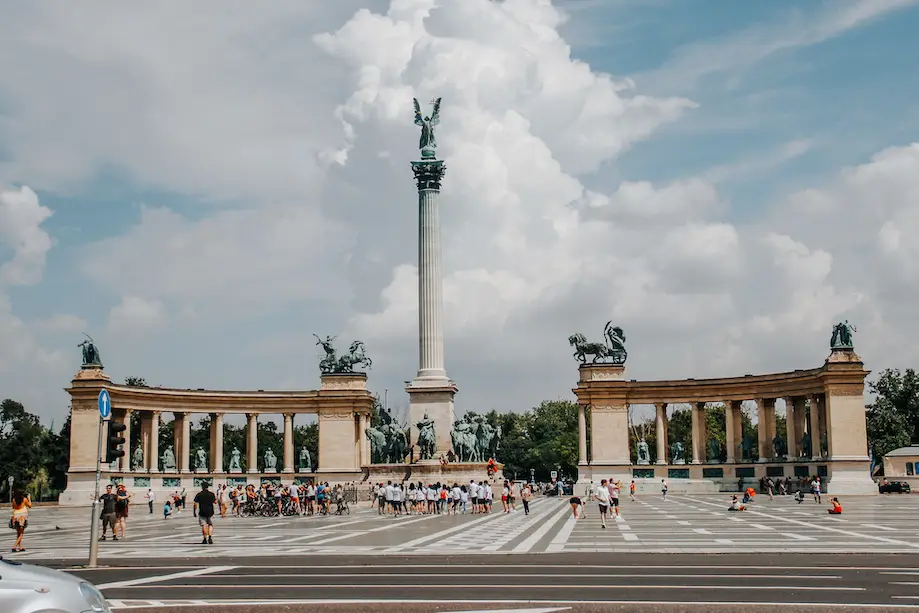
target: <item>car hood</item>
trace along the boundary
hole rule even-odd
[[[0,560],[0,581],[6,581],[26,583],[34,583],[38,584],[45,583],[64,583],[77,585],[84,580],[64,572],[44,567],[26,564],[12,563],[7,560]]]

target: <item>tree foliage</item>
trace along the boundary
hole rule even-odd
[[[870,392],[875,395],[875,401],[867,406],[867,434],[870,453],[878,460],[890,451],[919,441],[919,375],[914,369],[907,369],[904,373],[896,369],[886,369],[880,373],[878,379],[868,384]]]
[[[28,412],[22,404],[11,399],[6,399],[0,405],[0,480],[0,490],[9,495],[8,477],[14,477],[13,490],[24,489],[37,499],[44,498],[65,486],[65,477],[69,453],[69,441],[70,421],[69,416],[60,433],[54,433],[53,428],[47,428],[41,425],[38,417]]]

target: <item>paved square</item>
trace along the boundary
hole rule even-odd
[[[622,521],[610,521],[608,529],[601,529],[596,501],[586,503],[586,518],[573,521],[567,499],[541,498],[533,502],[530,516],[523,513],[455,516],[380,516],[365,503],[343,517],[215,518],[215,545],[201,545],[198,525],[189,509],[167,520],[139,505],[131,508],[126,540],[102,542],[99,557],[105,563],[130,559],[147,559],[288,556],[311,554],[452,554],[602,552],[679,553],[868,553],[919,552],[919,499],[910,495],[844,498],[844,516],[828,516],[826,504],[816,505],[811,498],[798,505],[790,495],[772,500],[759,494],[745,512],[727,512],[729,496],[701,496],[671,495],[665,500],[658,496],[644,495],[634,502],[623,500]],[[88,555],[89,509],[34,508],[25,540],[27,551],[12,558],[38,560],[82,560]]]

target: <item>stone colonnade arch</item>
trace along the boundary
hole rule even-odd
[[[715,492],[724,489],[735,489],[738,478],[749,479],[818,476],[830,484],[832,493],[866,494],[878,492],[870,476],[865,416],[864,381],[869,373],[853,350],[834,350],[821,368],[780,373],[726,378],[653,381],[626,380],[624,364],[582,364],[578,386],[573,390],[579,403],[579,482],[588,482],[613,477],[627,481],[634,479],[648,488],[657,488],[661,479],[669,479],[671,491]],[[655,465],[632,465],[629,444],[628,406],[632,404],[655,405],[656,461]],[[667,405],[679,403],[692,406],[692,443],[683,460],[675,462],[668,448]],[[706,403],[723,402],[725,407],[726,456],[722,462],[708,462],[706,455]],[[758,461],[746,461],[741,450],[741,402],[755,401],[757,409],[758,433]],[[787,427],[787,452],[779,458],[775,452],[775,400],[785,400]],[[590,422],[590,442],[587,433],[588,411]],[[812,441],[809,450],[805,450],[805,439]]]
[[[103,479],[120,478],[136,490],[151,487],[158,495],[183,488],[191,490],[199,478],[218,483],[227,481],[241,483],[249,478],[257,486],[263,477],[290,482],[307,474],[314,479],[333,482],[360,482],[370,461],[369,445],[365,432],[370,423],[374,399],[367,389],[366,373],[322,374],[320,389],[305,391],[229,391],[136,387],[114,384],[100,367],[83,367],[66,390],[71,396],[70,462],[67,487],[60,497],[61,505],[87,505],[91,503],[96,467],[97,437],[100,418],[96,402],[102,388],[109,392],[112,405],[112,419],[126,425],[124,456],[115,466],[103,465]],[[277,471],[265,473],[258,469],[257,424],[259,417],[279,414],[284,416],[284,451]],[[230,472],[224,464],[223,427],[224,415],[244,414],[249,424],[246,448],[247,472]],[[319,450],[318,465],[315,471],[301,471],[294,456],[293,429],[297,415],[316,415],[319,428]],[[195,470],[191,460],[190,427],[194,415],[212,415],[207,470]],[[158,430],[162,413],[174,414],[175,469],[165,472],[161,468]],[[131,416],[134,411],[141,414],[140,444],[143,451],[143,467],[131,468]]]

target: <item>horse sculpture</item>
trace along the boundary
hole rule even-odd
[[[384,454],[386,450],[386,437],[383,432],[374,427],[369,427],[365,430],[365,434],[370,443],[371,453],[371,462],[376,464],[385,462]]]
[[[613,327],[610,320],[604,328],[603,336],[606,342],[602,343],[590,343],[582,333],[576,333],[569,337],[569,343],[575,350],[573,357],[583,363],[587,363],[588,356],[593,356],[591,363],[596,363],[600,361],[609,361],[616,364],[624,364],[627,357],[625,346],[625,333],[620,327]]]

